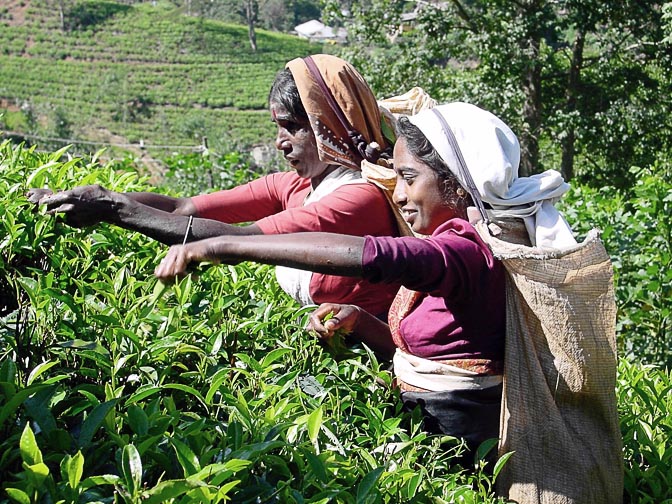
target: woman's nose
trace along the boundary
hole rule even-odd
[[[393,200],[396,205],[401,206],[406,203],[407,199],[403,181],[397,180],[393,194]]]
[[[291,148],[291,143],[287,137],[286,133],[283,129],[279,129],[275,139],[275,143],[276,149],[281,150],[286,150]]]

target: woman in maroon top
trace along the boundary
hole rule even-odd
[[[464,109],[448,104],[419,114],[411,119],[401,118],[398,125],[398,137],[394,150],[394,167],[397,181],[393,199],[413,231],[427,237],[357,237],[325,233],[302,233],[273,236],[215,238],[172,248],[156,270],[156,275],[165,281],[184,274],[189,263],[200,261],[252,260],[341,275],[363,277],[374,283],[400,283],[404,286],[399,292],[389,313],[389,326],[356,305],[323,304],[311,316],[311,328],[324,338],[332,337],[335,330],[343,329],[381,354],[394,359],[395,378],[401,389],[402,400],[410,407],[421,406],[427,430],[465,438],[470,449],[474,449],[485,439],[497,437],[502,386],[501,370],[505,327],[504,270],[466,218],[472,199],[455,174],[456,167],[448,164],[413,122],[420,124],[438,114],[459,139],[458,146],[477,143],[487,149],[507,138],[517,147],[513,133],[495,116],[471,105]],[[489,169],[483,162],[484,156],[469,159],[471,172]],[[478,127],[462,129],[463,122],[475,120]],[[511,161],[499,159],[503,170],[509,169]]]

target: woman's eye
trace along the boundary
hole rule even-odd
[[[286,121],[278,121],[276,122],[279,128],[285,129],[287,131],[291,133],[294,133],[299,130],[300,126],[297,122],[289,121],[284,120]]]

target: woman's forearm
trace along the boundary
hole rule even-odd
[[[346,276],[362,276],[362,256],[365,238],[355,236],[315,232],[276,235],[234,236],[224,236],[200,242],[204,249],[196,243],[188,245],[195,251],[192,260],[242,261],[246,260],[275,265],[280,265],[322,273]]]
[[[392,338],[389,325],[367,312],[360,309],[361,313],[351,335],[354,338],[362,342],[368,346],[381,356],[387,359],[393,358],[396,346]]]
[[[121,195],[118,209],[110,221],[118,226],[141,233],[168,245],[181,244],[185,239],[189,242],[225,235],[243,235],[260,234],[261,230],[255,225],[238,226],[208,219],[196,218],[188,216],[161,210],[139,202],[127,195]]]
[[[85,227],[104,222],[111,223],[130,230],[136,231],[169,245],[182,243],[186,235],[188,242],[222,235],[237,235],[260,234],[261,230],[254,224],[243,226],[236,226],[212,220],[189,217],[197,211],[189,208],[190,200],[180,200],[169,197],[147,193],[121,193],[109,190],[99,185],[77,186],[70,190],[31,196],[35,202],[46,206],[48,212],[64,214],[67,223],[76,227]]]
[[[163,281],[170,281],[184,274],[191,263],[197,263],[205,261],[226,262],[254,261],[267,264],[287,266],[321,273],[345,276],[362,276],[362,257],[364,238],[354,236],[315,232],[275,235],[233,236],[222,236],[171,247],[168,253],[155,270],[155,275]]]
[[[190,198],[179,198],[170,196],[155,192],[127,192],[123,194],[137,202],[150,207],[167,212],[179,215],[191,215],[196,216],[197,211],[195,206],[192,202]]]

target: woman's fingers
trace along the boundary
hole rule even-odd
[[[336,305],[325,303],[316,308],[310,316],[307,329],[316,332],[320,338],[327,338],[332,336],[335,329],[333,319],[323,320],[328,316],[333,315]]]
[[[155,269],[155,276],[165,283],[172,283],[178,277],[184,276],[190,261],[189,260],[187,255],[185,246],[177,245],[171,247],[164,258]]]
[[[76,206],[71,203],[63,203],[56,207],[54,207],[51,203],[47,205],[47,213],[49,214],[62,213],[66,213],[74,211]]]
[[[50,189],[38,188],[32,188],[27,191],[26,196],[28,201],[33,204],[40,204],[42,199],[53,194],[53,193]]]
[[[64,191],[48,195],[47,195],[40,200],[40,204],[51,206],[64,203],[64,202],[68,202],[71,198],[70,191]]]
[[[309,318],[309,323],[307,328],[317,333],[320,338],[328,338],[333,336],[336,331],[342,330],[348,333],[352,332],[358,320],[360,310],[355,305],[347,305],[326,303],[321,305],[313,312]]]
[[[81,208],[81,201],[70,191],[63,191],[49,195],[48,195],[40,199],[39,204],[45,206],[48,214],[81,212],[89,209]]]

